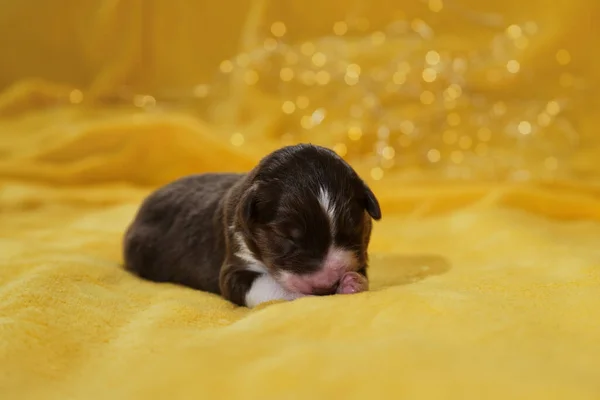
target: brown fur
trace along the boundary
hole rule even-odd
[[[143,278],[158,282],[171,282],[220,295],[238,305],[244,305],[245,295],[260,272],[248,269],[248,263],[235,254],[241,250],[234,234],[241,233],[250,251],[272,273],[283,270],[299,274],[307,274],[317,270],[332,240],[328,221],[315,195],[324,186],[333,196],[339,211],[336,222],[338,228],[333,239],[337,245],[353,251],[360,265],[360,272],[366,276],[368,260],[367,250],[372,230],[372,219],[381,219],[381,212],[376,197],[350,166],[329,149],[311,145],[297,145],[282,148],[268,155],[249,174],[204,174],[185,177],[163,186],[146,198],[124,236],[124,261],[127,269]]]

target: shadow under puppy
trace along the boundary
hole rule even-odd
[[[126,269],[145,279],[157,282],[169,282],[220,295],[237,305],[251,307],[273,300],[293,300],[303,296],[355,293],[368,290],[367,268],[368,264],[368,249],[372,228],[372,219],[380,220],[381,212],[377,198],[352,168],[334,152],[325,148],[308,144],[300,144],[279,149],[263,158],[253,170],[246,174],[211,173],[188,176],[161,187],[145,199],[124,236],[123,252]]]

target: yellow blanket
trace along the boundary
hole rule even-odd
[[[27,172],[29,180],[4,180],[1,187],[0,292],[0,391],[2,399],[191,398],[310,398],[358,398],[402,395],[407,398],[480,396],[484,398],[596,398],[599,392],[600,282],[600,203],[596,193],[570,188],[537,189],[501,187],[406,187],[396,192],[374,186],[381,195],[385,219],[376,226],[372,252],[372,293],[309,299],[250,310],[234,307],[218,297],[173,286],[147,283],[120,270],[120,236],[147,191],[116,179],[135,181],[137,177],[220,169],[222,159],[238,160],[240,170],[246,162],[235,154],[210,142],[205,128],[179,116],[141,118],[135,125],[113,116],[96,123],[91,116],[62,135],[43,130],[36,114],[19,120],[33,130],[9,136],[14,149],[12,161],[0,164],[3,174]],[[92,185],[81,182],[105,178],[116,182]],[[198,155],[197,167],[185,161]],[[9,127],[3,124],[2,131],[8,137]],[[198,148],[189,145],[193,136]],[[559,220],[572,217],[589,220]],[[144,148],[143,154],[130,149]]]
[[[246,170],[281,141],[268,135],[278,126],[270,121],[251,121],[255,146],[240,146],[243,136],[226,136],[187,112],[169,110],[147,113],[136,108],[81,104],[83,95],[101,96],[131,75],[140,79],[132,83],[147,90],[188,84],[196,57],[179,37],[171,51],[189,59],[168,65],[160,39],[154,39],[152,70],[167,81],[131,74],[130,48],[136,48],[136,38],[97,36],[84,45],[79,59],[61,69],[46,68],[49,81],[69,80],[75,86],[52,84],[42,80],[18,81],[25,76],[36,76],[37,42],[15,49],[0,77],[0,84],[18,82],[0,94],[0,399],[288,399],[331,398],[482,399],[600,399],[600,190],[594,183],[598,176],[597,117],[592,108],[574,110],[582,144],[570,161],[570,178],[544,184],[448,183],[438,180],[407,180],[403,172],[424,169],[418,160],[381,176],[382,171],[358,157],[355,162],[381,200],[384,218],[376,224],[371,251],[371,292],[356,295],[315,298],[266,305],[254,310],[235,307],[220,298],[180,287],[142,281],[121,270],[121,235],[145,195],[156,186],[188,172]],[[574,44],[582,43],[581,17],[590,15],[591,1],[557,2],[554,10],[537,14]],[[141,2],[89,2],[73,2],[69,18],[86,18],[94,3],[103,3],[94,29],[125,29],[117,16],[136,22]],[[153,2],[155,14],[187,31],[204,27],[184,18],[195,2],[171,1],[169,7]],[[43,8],[27,24],[9,25],[18,32],[26,25],[43,38],[47,31],[80,30],[81,19],[69,26],[45,17]],[[558,32],[552,31],[520,58],[522,67],[544,51],[554,57]],[[299,2],[286,13],[321,20],[335,12],[306,12],[324,1]],[[98,54],[108,53],[114,44],[121,64],[106,65]],[[46,53],[62,39],[68,49],[73,36],[46,37]],[[510,16],[519,16],[523,1],[504,1]],[[271,110],[271,102],[250,92],[254,107]],[[589,57],[578,70],[597,73],[598,59]],[[0,10],[0,15],[19,15],[17,3]],[[545,159],[552,166],[567,159],[558,156]],[[162,26],[164,36],[181,34]],[[206,52],[218,53],[221,45],[213,44]],[[570,54],[588,55],[583,46]],[[432,9],[447,3],[430,1]],[[141,97],[137,105],[155,100]],[[512,89],[518,98],[518,81]]]

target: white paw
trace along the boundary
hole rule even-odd
[[[273,278],[268,274],[263,274],[254,280],[251,288],[247,293],[245,299],[246,305],[249,309],[255,307],[260,304],[272,301],[291,301],[304,296],[302,294],[289,291],[284,288]]]

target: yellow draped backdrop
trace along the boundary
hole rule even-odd
[[[492,0],[316,1],[67,0],[0,2],[0,399],[202,398],[461,398],[600,399],[600,111],[599,1],[593,0]],[[382,200],[384,219],[376,225],[372,247],[372,291],[361,295],[308,299],[251,310],[234,307],[219,298],[170,285],[158,285],[140,281],[119,269],[121,235],[145,193],[164,182],[195,171],[247,171],[266,151],[302,140],[329,146],[353,163]]]

